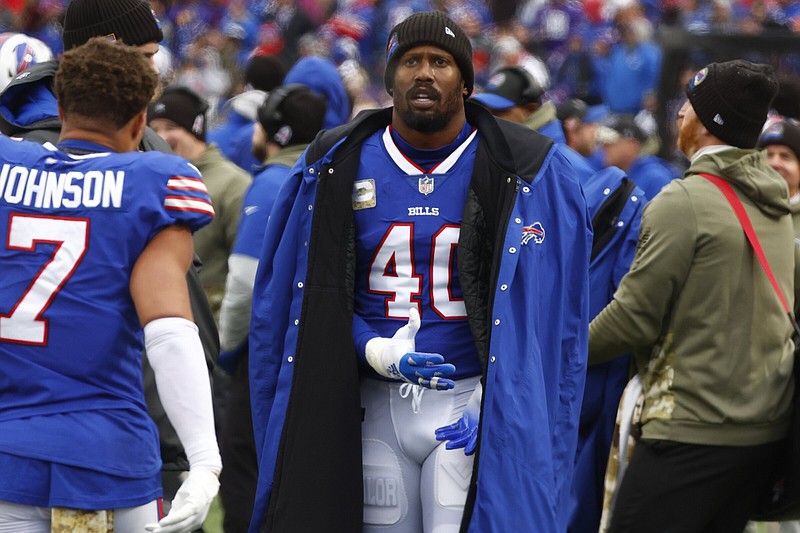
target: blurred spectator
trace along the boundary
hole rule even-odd
[[[595,72],[604,102],[609,106],[612,112],[621,113],[636,113],[642,109],[645,97],[654,94],[659,78],[661,66],[661,49],[652,41],[652,27],[642,13],[637,3],[617,13],[615,20],[620,40],[607,49],[600,42],[596,48],[597,55],[594,59]]]
[[[215,144],[206,143],[206,130],[208,105],[199,94],[186,87],[174,86],[167,88],[151,107],[148,117],[149,124],[158,135],[162,137],[176,154],[189,160],[200,171],[213,203],[216,215],[210,224],[194,234],[193,238],[196,252],[203,264],[199,276],[213,310],[218,313],[223,297],[228,260],[235,240],[244,194],[251,181],[251,176],[224,157]]]
[[[158,51],[153,57],[154,63],[159,75],[159,88],[157,89],[156,98],[162,89],[171,84],[176,73],[176,61],[172,53],[167,47],[160,43]]]
[[[555,89],[566,98],[578,98],[592,104],[599,103],[601,100],[599,88],[595,77],[592,62],[592,55],[583,36],[579,35],[572,35],[568,40],[565,57],[559,68],[555,72],[554,81]]]
[[[633,115],[611,115],[598,129],[597,135],[600,145],[599,156],[592,159],[598,170],[611,166],[615,166],[623,170],[643,191],[648,200],[652,200],[666,184],[677,177],[678,172],[664,161],[652,155],[640,153],[642,148],[648,138],[637,124]]]
[[[21,18],[22,29],[25,33],[42,41],[50,48],[56,57],[64,51],[61,39],[63,11],[67,3],[61,0],[43,0],[36,2],[26,2]]]
[[[608,112],[606,106],[589,106],[580,99],[571,99],[557,106],[557,117],[561,122],[564,133],[566,144],[583,156],[587,158],[597,150],[596,132],[598,121],[604,119]]]
[[[347,60],[357,60],[363,64],[368,72],[376,67],[376,61],[382,56],[378,52],[384,43],[378,45],[374,29],[378,14],[376,0],[346,0],[339,3],[331,17],[324,23],[319,32],[330,51],[329,56],[338,65]]]
[[[718,33],[730,33],[738,31],[741,22],[742,14],[737,17],[734,12],[734,3],[730,0],[682,0],[669,3],[674,4],[675,8],[672,18],[676,24],[691,33],[699,34]]]
[[[191,48],[196,48],[195,42],[211,29],[217,27],[223,13],[222,6],[209,2],[202,2],[198,0],[184,0],[172,3],[167,16],[174,24],[174,42],[170,43],[170,48],[183,60],[191,60]]]
[[[464,31],[470,40],[473,50],[473,67],[477,85],[484,85],[490,74],[490,66],[492,42],[490,32],[485,31],[491,22],[491,17],[485,5],[476,1],[463,2],[450,0],[446,10],[448,14]]]
[[[352,106],[350,117],[351,119],[364,110],[377,108],[381,107],[381,103],[370,95],[368,91],[369,78],[366,71],[354,60],[347,60],[337,67]]]
[[[213,121],[219,104],[227,98],[231,85],[231,80],[229,75],[222,67],[220,51],[224,39],[219,31],[211,29],[207,31],[194,40],[185,51],[185,61],[182,68],[175,77],[174,84],[190,88],[209,102],[210,108],[209,119]]]
[[[226,102],[223,109],[223,120],[219,125],[208,132],[208,141],[216,143],[223,155],[241,168],[252,173],[254,169],[262,163],[252,153],[252,140],[253,130],[257,117],[257,108],[266,100],[267,93],[282,83],[286,73],[286,69],[281,60],[274,56],[255,56],[249,61],[245,70],[245,91],[235,96]]]
[[[150,5],[156,15],[164,37],[160,44],[169,48],[175,45],[175,26],[172,19],[168,15],[171,2],[168,0],[154,0],[150,2]]]
[[[523,67],[515,65],[502,68],[493,74],[483,92],[474,95],[471,99],[486,107],[497,117],[522,124],[552,139],[558,146],[563,155],[569,160],[582,182],[586,182],[594,172],[586,159],[567,145],[561,123],[558,119],[555,105],[551,102],[543,102],[544,87]]]
[[[346,91],[342,80],[334,64],[327,58],[312,56],[298,60],[287,74],[284,80],[284,84],[298,83],[309,87],[313,92],[326,98],[327,109],[322,129],[329,129],[345,123],[349,120],[351,112],[351,103]]]
[[[773,102],[773,109],[782,116],[800,120],[800,77],[796,76],[787,77],[779,79],[779,89],[778,94]]]
[[[287,64],[292,64],[297,58],[298,41],[302,36],[315,30],[316,26],[303,9],[299,8],[294,0],[271,0],[266,9],[263,19],[265,23],[275,23],[280,30],[283,42],[283,48],[280,53]]]
[[[237,40],[239,45],[239,65],[242,69],[246,62],[246,56],[255,48],[257,40],[260,22],[258,18],[247,9],[247,4],[246,0],[230,0],[227,5],[227,9],[224,14],[220,22],[221,31],[226,35]]]
[[[800,237],[800,123],[792,119],[784,119],[769,125],[760,136],[758,148],[766,148],[768,165],[781,175],[787,183],[789,194],[789,202],[793,221],[795,238]],[[794,531],[800,530],[800,522],[796,522]],[[781,531],[789,530],[788,526]]]
[[[581,2],[576,0],[550,0],[539,9],[529,29],[535,52],[542,57],[547,58],[547,64],[551,71],[557,71],[561,66],[568,52],[568,43],[570,36],[577,34],[582,26],[586,23],[586,16],[583,11]]]

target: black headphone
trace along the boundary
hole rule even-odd
[[[257,110],[257,116],[260,123],[264,128],[269,137],[272,138],[285,123],[283,115],[280,108],[286,98],[291,94],[298,91],[311,91],[308,87],[302,84],[295,83],[280,86],[270,91],[265,101]]]
[[[525,87],[520,96],[528,103],[540,100],[542,96],[545,92],[545,88],[541,86],[539,82],[535,79],[529,71],[523,67],[518,65],[509,65],[498,70],[496,74],[501,73],[512,73],[523,79],[525,83]]]

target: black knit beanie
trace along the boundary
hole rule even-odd
[[[785,146],[792,150],[799,161],[800,159],[800,123],[790,119],[786,119],[774,123],[767,127],[762,133],[758,143],[758,148],[763,148],[770,145],[780,145]]]
[[[67,7],[64,18],[62,37],[64,49],[68,50],[84,43],[94,36],[107,36],[110,40],[121,41],[127,45],[138,46],[152,42],[159,42],[164,39],[158,18],[148,3],[143,0],[72,0]]]
[[[167,119],[190,132],[201,141],[206,141],[206,112],[209,106],[201,96],[187,87],[173,86],[165,89],[159,98],[150,108],[148,115],[148,122],[157,119]]]
[[[687,85],[686,94],[701,122],[711,134],[730,145],[742,148],[755,148],[772,101],[777,93],[778,83],[771,66],[740,60],[734,60],[721,63],[712,63],[698,72]]]
[[[459,68],[467,90],[466,98],[472,93],[474,82],[474,71],[472,61],[472,46],[469,39],[462,29],[444,13],[439,11],[415,13],[396,25],[389,34],[386,50],[386,66],[384,80],[387,93],[393,85],[394,73],[400,57],[407,51],[416,46],[427,44],[436,46],[450,53],[454,58]]]

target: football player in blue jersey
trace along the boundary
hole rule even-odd
[[[387,46],[385,84],[395,106],[361,114],[349,124],[321,133],[295,164],[271,211],[256,277],[250,331],[251,396],[260,479],[250,531],[392,532],[515,531],[528,526],[550,532],[566,531],[569,490],[585,370],[588,315],[587,273],[592,236],[587,207],[573,168],[550,140],[523,126],[497,119],[482,106],[466,101],[473,88],[472,48],[466,34],[450,18],[438,11],[413,14],[393,28]]]
[[[0,261],[3,265],[3,283],[0,289],[0,483],[0,531],[82,530],[80,524],[92,523],[93,531],[190,531],[200,526],[216,493],[221,463],[215,438],[210,389],[201,343],[192,316],[185,276],[192,258],[191,232],[209,223],[215,213],[198,171],[182,158],[157,152],[136,152],[144,131],[146,106],[156,90],[157,76],[139,50],[98,37],[64,54],[54,81],[63,125],[57,147],[0,136]],[[187,451],[191,468],[166,517],[161,518],[161,483],[158,433],[144,402],[140,354],[146,345],[163,404]]]
[[[64,13],[62,39],[65,51],[85,43],[90,38],[100,36],[137,47],[155,70],[159,49],[159,43],[164,37],[158,18],[147,0],[70,0]],[[35,141],[57,143],[61,128],[53,86],[53,79],[58,66],[57,59],[31,65],[23,75],[17,76],[0,95],[0,133]],[[188,470],[189,465],[179,439],[166,414],[158,396],[154,375],[145,353],[143,355],[145,398],[151,416],[158,426],[162,461],[162,481],[164,488],[164,506],[168,507]],[[210,374],[213,370],[219,351],[219,337],[214,316],[199,277],[200,258],[195,255],[194,263],[187,273],[187,281],[194,320],[198,327]],[[148,126],[138,147],[142,151],[157,151],[172,153],[169,146]]]

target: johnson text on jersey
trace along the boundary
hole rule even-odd
[[[4,164],[0,170],[0,196],[7,204],[41,208],[115,208],[121,208],[125,171],[121,170],[92,170],[87,172],[73,171],[60,173],[28,168],[18,165]]]

